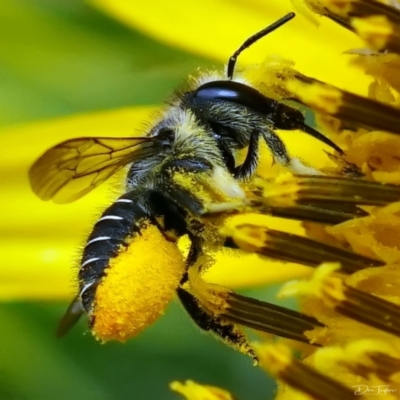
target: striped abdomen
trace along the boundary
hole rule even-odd
[[[89,327],[93,335],[101,341],[117,340],[124,341],[131,337],[135,336],[152,323],[163,313],[166,307],[175,295],[180,282],[186,270],[186,264],[177,245],[178,233],[182,233],[185,225],[180,215],[175,212],[173,205],[165,201],[162,195],[157,197],[153,192],[146,195],[131,192],[122,196],[105,211],[95,225],[83,253],[81,268],[79,272],[80,300],[88,316]]]
[[[121,250],[126,246],[126,240],[136,232],[140,232],[141,222],[147,217],[145,211],[138,203],[131,198],[131,194],[129,193],[122,196],[106,209],[102,215],[96,223],[84,249],[79,274],[80,297],[85,311],[89,312],[92,306],[97,285],[99,284],[103,276],[111,258],[116,257]]]

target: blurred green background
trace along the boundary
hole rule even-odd
[[[169,381],[190,379],[227,388],[240,400],[259,400],[272,398],[274,383],[260,370],[253,367],[250,359],[227,348],[213,338],[198,331],[177,303],[173,303],[164,317],[140,336],[126,344],[112,343],[101,345],[92,338],[82,323],[60,341],[54,337],[54,327],[67,304],[52,304],[44,301],[40,303],[0,303],[0,400],[72,400],[179,399],[178,395],[168,390]],[[159,104],[192,70],[213,65],[211,61],[167,47],[126,28],[85,4],[83,0],[0,0],[0,34],[2,39],[0,47],[0,125],[5,126],[78,113],[136,105]],[[276,288],[252,290],[249,294],[260,299],[274,299]]]

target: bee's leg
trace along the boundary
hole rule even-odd
[[[243,203],[245,194],[238,181],[224,168],[218,165],[212,164],[206,160],[199,158],[194,159],[181,159],[173,160],[164,166],[160,180],[157,184],[161,194],[182,209],[186,211],[188,216],[196,217],[200,217],[207,213],[207,203],[214,202],[213,198],[237,199],[238,202]]]
[[[199,328],[204,331],[213,333],[218,338],[228,345],[240,351],[245,354],[250,355],[255,360],[257,359],[253,350],[241,330],[234,325],[217,316],[213,316],[204,311],[195,297],[183,288],[179,288],[177,291],[178,296],[182,304],[189,315]]]
[[[193,215],[198,216],[202,215],[204,212],[204,206],[202,201],[188,190],[181,186],[169,181],[164,185],[162,185],[160,189],[164,192],[162,193],[155,193],[154,197],[155,196],[159,198],[161,202],[166,201],[175,203],[177,207],[188,212]]]
[[[176,204],[176,206],[186,213],[196,216],[201,216],[204,212],[204,208],[203,201],[193,193],[193,182],[191,177],[202,173],[207,173],[212,170],[212,167],[208,161],[197,158],[198,159],[176,159],[164,165],[163,169],[160,173],[160,177],[157,186],[159,190],[156,195],[161,198],[161,202],[168,200],[168,202]],[[182,181],[177,182],[176,176],[180,177]]]
[[[285,145],[278,135],[271,130],[266,128],[262,131],[262,135],[273,156],[274,161],[276,161],[280,164],[287,167],[290,171],[296,174],[315,175],[319,175],[322,173],[314,168],[310,167],[306,165],[299,159],[295,157],[291,157],[288,152]]]
[[[212,333],[228,345],[256,359],[254,352],[241,327],[245,327],[310,344],[305,332],[324,326],[314,318],[301,313],[272,304],[240,295],[222,286],[206,282],[202,279],[196,266],[191,266],[177,291],[180,300],[188,313],[199,328],[207,332]]]
[[[257,130],[253,130],[250,137],[247,153],[246,157],[243,163],[239,166],[234,168],[234,175],[236,179],[243,180],[249,178],[253,175],[256,170],[258,164],[259,148],[259,142],[260,132]]]
[[[272,130],[266,129],[261,133],[275,160],[281,164],[289,167],[292,172],[304,174],[320,174],[320,172],[303,164],[299,159],[290,157],[282,140]],[[236,179],[245,179],[251,177],[256,170],[258,162],[259,150],[259,138],[261,134],[258,130],[253,130],[253,131],[250,137],[247,155],[243,164],[234,169],[234,175]],[[337,145],[314,129],[305,124],[298,127],[300,129],[333,148],[343,155],[343,152]]]
[[[288,153],[285,145],[278,135],[270,129],[267,128],[262,131],[262,135],[265,141],[273,156],[274,161],[277,161],[278,163],[286,166],[290,166],[291,159]]]
[[[180,283],[180,286],[177,290],[177,294],[183,306],[191,318],[200,329],[204,331],[213,333],[225,343],[244,353],[250,355],[255,361],[257,359],[253,350],[240,329],[234,325],[225,321],[217,316],[207,313],[201,306],[198,300],[195,296],[185,289],[184,287],[189,285],[189,269],[191,268],[196,269],[195,265],[202,252],[201,245],[201,241],[196,237],[191,237],[192,242],[186,262],[188,270],[184,274]]]
[[[201,241],[196,237],[191,237],[191,246],[186,260],[188,269],[181,279],[180,286],[177,290],[177,294],[183,306],[191,318],[200,329],[204,331],[213,333],[225,343],[230,346],[244,353],[249,355],[255,360],[257,360],[254,352],[241,330],[232,324],[225,321],[217,316],[207,313],[202,307],[196,297],[183,287],[190,286],[189,280],[190,278],[189,269],[197,269],[195,265],[199,258],[202,252],[201,245]]]

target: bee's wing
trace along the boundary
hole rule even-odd
[[[61,143],[46,151],[30,168],[29,175],[31,186],[36,195],[43,200],[52,200],[57,203],[66,203],[74,201],[85,195],[123,167],[135,159],[135,149],[141,144],[155,140],[148,137],[114,138],[85,137],[69,140]]]

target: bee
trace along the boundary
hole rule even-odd
[[[193,320],[202,330],[210,331],[226,343],[246,353],[255,356],[239,327],[241,325],[308,342],[303,332],[321,324],[311,317],[239,295],[225,288],[205,282],[201,279],[202,263],[211,236],[206,236],[210,223],[205,220],[206,204],[235,200],[242,201],[246,196],[241,184],[254,176],[259,160],[259,141],[265,141],[275,161],[296,173],[319,173],[291,157],[275,130],[300,130],[326,144],[342,155],[342,149],[306,123],[303,114],[297,109],[264,95],[243,78],[235,76],[235,67],[239,55],[257,41],[291,20],[296,14],[290,13],[246,40],[230,58],[225,73],[202,76],[184,90],[174,95],[160,116],[143,136],[120,138],[85,137],[65,141],[46,151],[30,168],[29,175],[33,191],[43,200],[65,203],[77,200],[95,188],[123,168],[127,166],[125,192],[105,210],[95,224],[83,250],[79,272],[79,292],[61,320],[58,330],[59,335],[65,334],[84,313],[88,316],[90,330],[100,340],[125,340],[134,336],[159,317],[175,293]],[[186,235],[191,243],[188,253],[184,258],[177,246],[177,241]],[[286,323],[279,327],[278,316],[286,315]],[[243,162],[238,162],[238,153],[244,150],[246,154]],[[273,320],[266,318],[272,313],[276,316]]]

